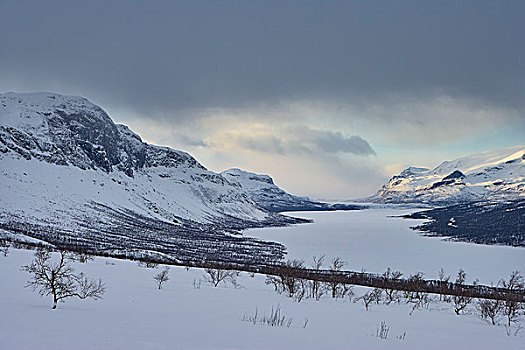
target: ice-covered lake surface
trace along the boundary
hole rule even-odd
[[[503,325],[493,326],[480,318],[473,302],[460,317],[455,314],[451,304],[433,302],[428,308],[411,312],[412,304],[373,304],[368,312],[355,298],[365,293],[367,288],[354,287],[355,297],[335,300],[326,295],[318,301],[307,299],[299,303],[274,291],[272,287],[265,284],[265,276],[241,273],[238,279],[242,289],[223,284],[216,288],[203,281],[204,270],[171,267],[170,279],[162,290],[157,290],[153,278],[164,266],[151,269],[137,266],[136,262],[104,258],[98,258],[86,264],[74,263],[74,267],[90,276],[102,278],[106,285],[104,300],[70,300],[53,310],[51,297],[42,297],[24,286],[30,276],[19,267],[32,262],[33,251],[12,249],[7,257],[0,255],[0,349],[142,349],[373,349],[523,349],[525,334],[523,330],[509,336]],[[252,230],[248,234],[284,242],[289,248],[290,256],[307,258],[314,254],[326,253],[327,257],[340,256],[349,262],[347,267],[379,272],[390,266],[408,273],[421,270],[431,276],[442,266],[451,273],[461,266],[484,281],[494,280],[523,265],[524,250],[510,248],[446,242],[436,239],[422,237],[408,228],[415,222],[386,216],[405,212],[393,210],[372,210],[368,211],[332,213],[300,213],[304,217],[314,218],[317,223],[278,229]],[[294,319],[290,327],[272,327],[243,321],[243,317],[253,315],[257,307],[260,317],[279,305],[285,317]],[[377,329],[383,320],[390,329],[387,339],[377,338]]]
[[[340,257],[347,262],[345,269],[381,273],[388,268],[401,271],[406,275],[422,271],[427,279],[436,278],[441,267],[447,274],[455,275],[461,267],[467,272],[468,281],[476,279],[485,284],[496,283],[502,278],[506,278],[514,270],[525,271],[525,249],[517,247],[480,245],[447,240],[441,237],[427,237],[409,228],[424,221],[399,218],[397,216],[418,211],[417,209],[405,209],[389,208],[352,211],[322,212],[294,212],[287,215],[313,219],[314,223],[281,228],[250,229],[244,234],[282,243],[287,247],[288,259],[304,259],[307,264],[311,262],[312,256],[325,254],[327,262],[334,257]]]

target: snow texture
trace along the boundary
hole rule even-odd
[[[413,203],[448,204],[485,200],[504,200],[525,198],[525,146],[517,146],[478,153],[451,161],[445,161],[437,167],[431,170],[424,168],[409,167],[399,174],[395,176],[376,193],[370,200],[381,203]]]

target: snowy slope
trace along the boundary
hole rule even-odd
[[[6,235],[25,235],[59,244],[66,244],[65,236],[74,238],[76,245],[86,236],[91,240],[107,239],[111,235],[100,236],[101,227],[112,235],[125,235],[136,244],[115,239],[109,246],[113,249],[128,247],[141,248],[146,240],[133,235],[161,236],[160,232],[171,238],[176,230],[181,236],[195,230],[191,236],[196,240],[198,232],[237,229],[255,226],[283,224],[291,220],[268,212],[254,203],[238,184],[227,181],[223,176],[209,171],[187,153],[148,144],[124,125],[116,125],[102,109],[83,98],[46,93],[22,94],[9,93],[0,95],[0,176],[2,184],[0,191],[0,227]],[[173,243],[173,247],[162,250],[169,253],[182,242]]]
[[[427,203],[446,204],[482,200],[525,199],[525,145],[506,148],[478,153],[451,161],[446,161],[433,169],[409,167],[399,175],[395,176],[378,191],[376,195],[370,198],[373,202],[392,203]]]
[[[290,194],[278,187],[270,176],[258,174],[233,168],[222,172],[221,175],[233,183],[237,183],[245,190],[252,200],[262,207],[272,212],[295,211],[320,211],[343,210],[355,210],[365,208],[361,206],[346,204],[333,204],[314,201],[306,197],[302,197]]]

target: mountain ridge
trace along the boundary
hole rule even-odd
[[[310,211],[357,210],[367,208],[363,205],[359,205],[338,203],[328,203],[312,200],[307,197],[302,197],[288,193],[276,185],[270,175],[258,174],[236,168],[231,168],[220,173],[231,182],[237,182],[247,192],[251,199],[264,208],[272,212]]]
[[[525,198],[525,146],[515,146],[482,152],[442,163],[433,169],[410,167],[404,170],[398,175],[393,176],[375,195],[366,199],[373,202],[399,204],[417,203],[443,205],[488,200],[512,200]]]

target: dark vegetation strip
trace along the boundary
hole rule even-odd
[[[467,284],[433,280],[425,280],[421,278],[388,278],[383,275],[370,273],[339,270],[312,269],[301,267],[292,267],[285,263],[279,264],[241,264],[222,261],[200,260],[180,260],[166,256],[153,257],[148,255],[138,259],[136,253],[119,250],[111,251],[86,251],[68,247],[68,249],[77,253],[141,261],[149,263],[167,264],[177,266],[224,270],[232,270],[280,277],[348,285],[354,285],[384,289],[445,295],[518,302],[521,303],[525,302],[525,289],[511,290],[505,288],[475,284]],[[31,243],[13,243],[16,248],[32,249],[42,247],[42,245]]]
[[[422,211],[402,216],[405,218],[429,220],[412,228],[430,236],[448,237],[454,240],[482,244],[494,244],[525,247],[525,199],[501,202],[490,202],[484,201],[454,205]]]

